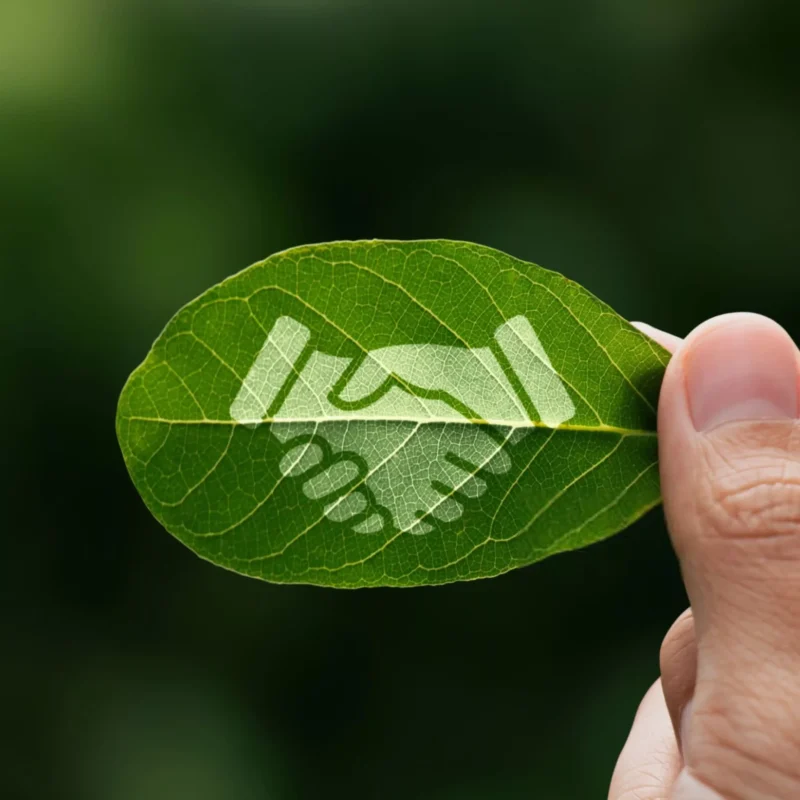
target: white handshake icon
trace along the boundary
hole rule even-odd
[[[464,504],[456,498],[479,498],[488,488],[478,473],[506,474],[512,465],[504,446],[529,432],[531,424],[526,404],[532,405],[544,425],[555,428],[575,415],[575,406],[526,317],[516,316],[496,328],[493,346],[473,348],[429,344],[388,346],[371,351],[358,360],[323,353],[310,346],[310,328],[286,315],[275,322],[231,406],[231,419],[248,426],[275,422],[271,432],[289,448],[279,464],[284,478],[303,478],[303,493],[310,499],[324,503],[324,514],[333,522],[349,522],[357,533],[377,533],[388,528],[419,534],[431,530],[430,516],[447,523],[461,517]],[[488,423],[493,427],[468,423],[472,420]],[[513,383],[507,376],[506,368],[517,378]]]

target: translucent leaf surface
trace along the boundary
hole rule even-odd
[[[338,243],[298,248],[268,258],[210,289],[175,315],[123,389],[116,418],[119,440],[132,479],[154,516],[175,536],[201,556],[227,568],[268,580],[340,586],[417,585],[494,576],[558,552],[585,546],[625,527],[659,501],[654,407],[668,354],[585,290],[557,274],[478,245],[444,241]]]

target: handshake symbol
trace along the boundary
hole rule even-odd
[[[299,321],[283,315],[274,324],[230,408],[231,419],[248,426],[272,422],[272,434],[287,447],[279,465],[284,478],[302,478],[304,495],[324,505],[324,513],[331,521],[350,524],[356,532],[368,534],[391,530],[420,534],[431,530],[430,517],[446,522],[461,518],[464,501],[481,498],[487,488],[488,474],[507,474],[512,464],[506,449],[531,430],[531,407],[544,425],[555,428],[575,416],[575,406],[526,317],[517,316],[499,325],[489,346],[477,348],[430,344],[410,344],[381,347],[355,359],[323,353],[310,345],[311,331]]]

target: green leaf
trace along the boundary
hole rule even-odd
[[[668,354],[581,287],[559,275],[482,246],[448,241],[390,242],[373,241],[299,247],[271,257],[216,285],[176,314],[125,386],[118,405],[117,432],[129,473],[149,508],[164,527],[203,558],[238,572],[268,580],[344,587],[421,585],[494,576],[561,551],[579,548],[620,531],[659,501],[655,407]]]

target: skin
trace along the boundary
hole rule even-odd
[[[772,320],[752,314],[731,314],[708,320],[683,340],[640,323],[639,327],[674,353],[666,372],[659,403],[660,464],[665,513],[691,606],[673,625],[663,642],[660,659],[661,676],[642,701],[612,777],[609,800],[795,800],[800,797],[800,420],[800,354],[788,334]]]

